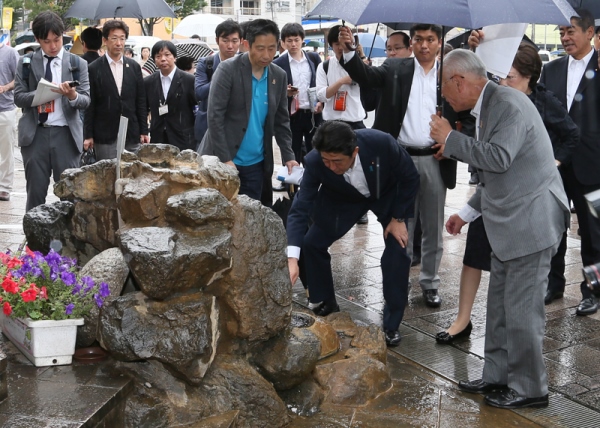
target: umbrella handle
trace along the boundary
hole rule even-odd
[[[356,46],[352,43],[346,43],[346,46],[349,50],[354,51],[356,50]],[[345,22],[345,20],[342,20],[342,27],[346,27]]]

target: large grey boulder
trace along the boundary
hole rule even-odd
[[[108,350],[114,358],[124,361],[149,360],[157,360],[168,366],[171,371],[191,384],[199,384],[214,359],[218,338],[218,323],[219,311],[214,298],[200,294],[192,294],[176,297],[163,302],[151,300],[140,293],[129,293],[107,303],[101,310],[99,338],[102,347]]]
[[[57,197],[73,201],[77,200],[90,201],[95,201],[108,199],[115,200],[114,186],[116,179],[116,160],[102,160],[91,165],[80,168],[68,169],[62,173],[60,181],[54,185],[54,192]]]
[[[264,207],[260,202],[241,195],[233,205],[234,225],[231,231],[232,238],[231,253],[232,267],[219,278],[206,290],[221,298],[225,306],[229,308],[234,319],[227,322],[228,333],[236,338],[252,341],[263,341],[275,336],[290,324],[292,298],[291,287],[287,266],[286,246],[287,242],[284,228],[280,218],[271,209]]]
[[[64,242],[70,235],[69,224],[74,208],[74,204],[68,201],[59,201],[51,204],[46,204],[38,206],[26,212],[23,218],[23,229],[28,243],[28,247],[33,251],[39,251],[45,254],[50,250],[52,241]]]
[[[321,351],[321,343],[314,333],[305,328],[291,328],[281,335],[271,339],[265,343],[257,346],[256,353],[252,360],[258,367],[261,374],[272,383],[277,390],[287,390],[301,383],[307,378],[315,367]]]
[[[80,271],[79,277],[90,276],[97,284],[104,282],[108,284],[110,291],[110,296],[106,299],[106,303],[119,297],[129,273],[129,269],[121,252],[118,248],[112,248],[102,252],[90,260]],[[77,347],[84,347],[92,345],[97,339],[99,315],[99,308],[94,304],[89,314],[84,317],[84,325],[78,327],[77,334]]]
[[[155,299],[164,299],[176,293],[202,289],[209,285],[215,276],[228,269],[231,263],[230,243],[231,237],[230,233],[225,229],[207,227],[195,229],[194,234],[179,233],[172,228],[146,227],[126,230],[119,234],[120,247],[137,282],[142,290],[146,295]]]

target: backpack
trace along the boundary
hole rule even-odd
[[[32,57],[34,53],[28,53],[23,57],[22,68],[22,80],[27,84],[28,90],[29,88],[30,66]],[[80,58],[75,55],[69,53],[70,61],[72,76],[73,80],[79,80],[80,76],[80,72],[79,65]]]
[[[208,81],[211,81],[214,70],[214,55],[207,57],[205,64],[206,66],[206,74]]]

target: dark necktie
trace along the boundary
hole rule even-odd
[[[45,55],[43,56],[48,59],[47,60],[47,64],[46,65],[44,79],[50,82],[52,82],[52,72],[51,68],[52,60],[58,57],[53,57]],[[40,113],[39,116],[39,122],[42,124],[46,122],[48,118],[48,113]]]

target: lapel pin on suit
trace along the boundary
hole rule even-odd
[[[277,84],[276,83],[276,79],[273,79],[272,82],[273,85]]]
[[[126,67],[129,68],[129,64],[125,64]]]

